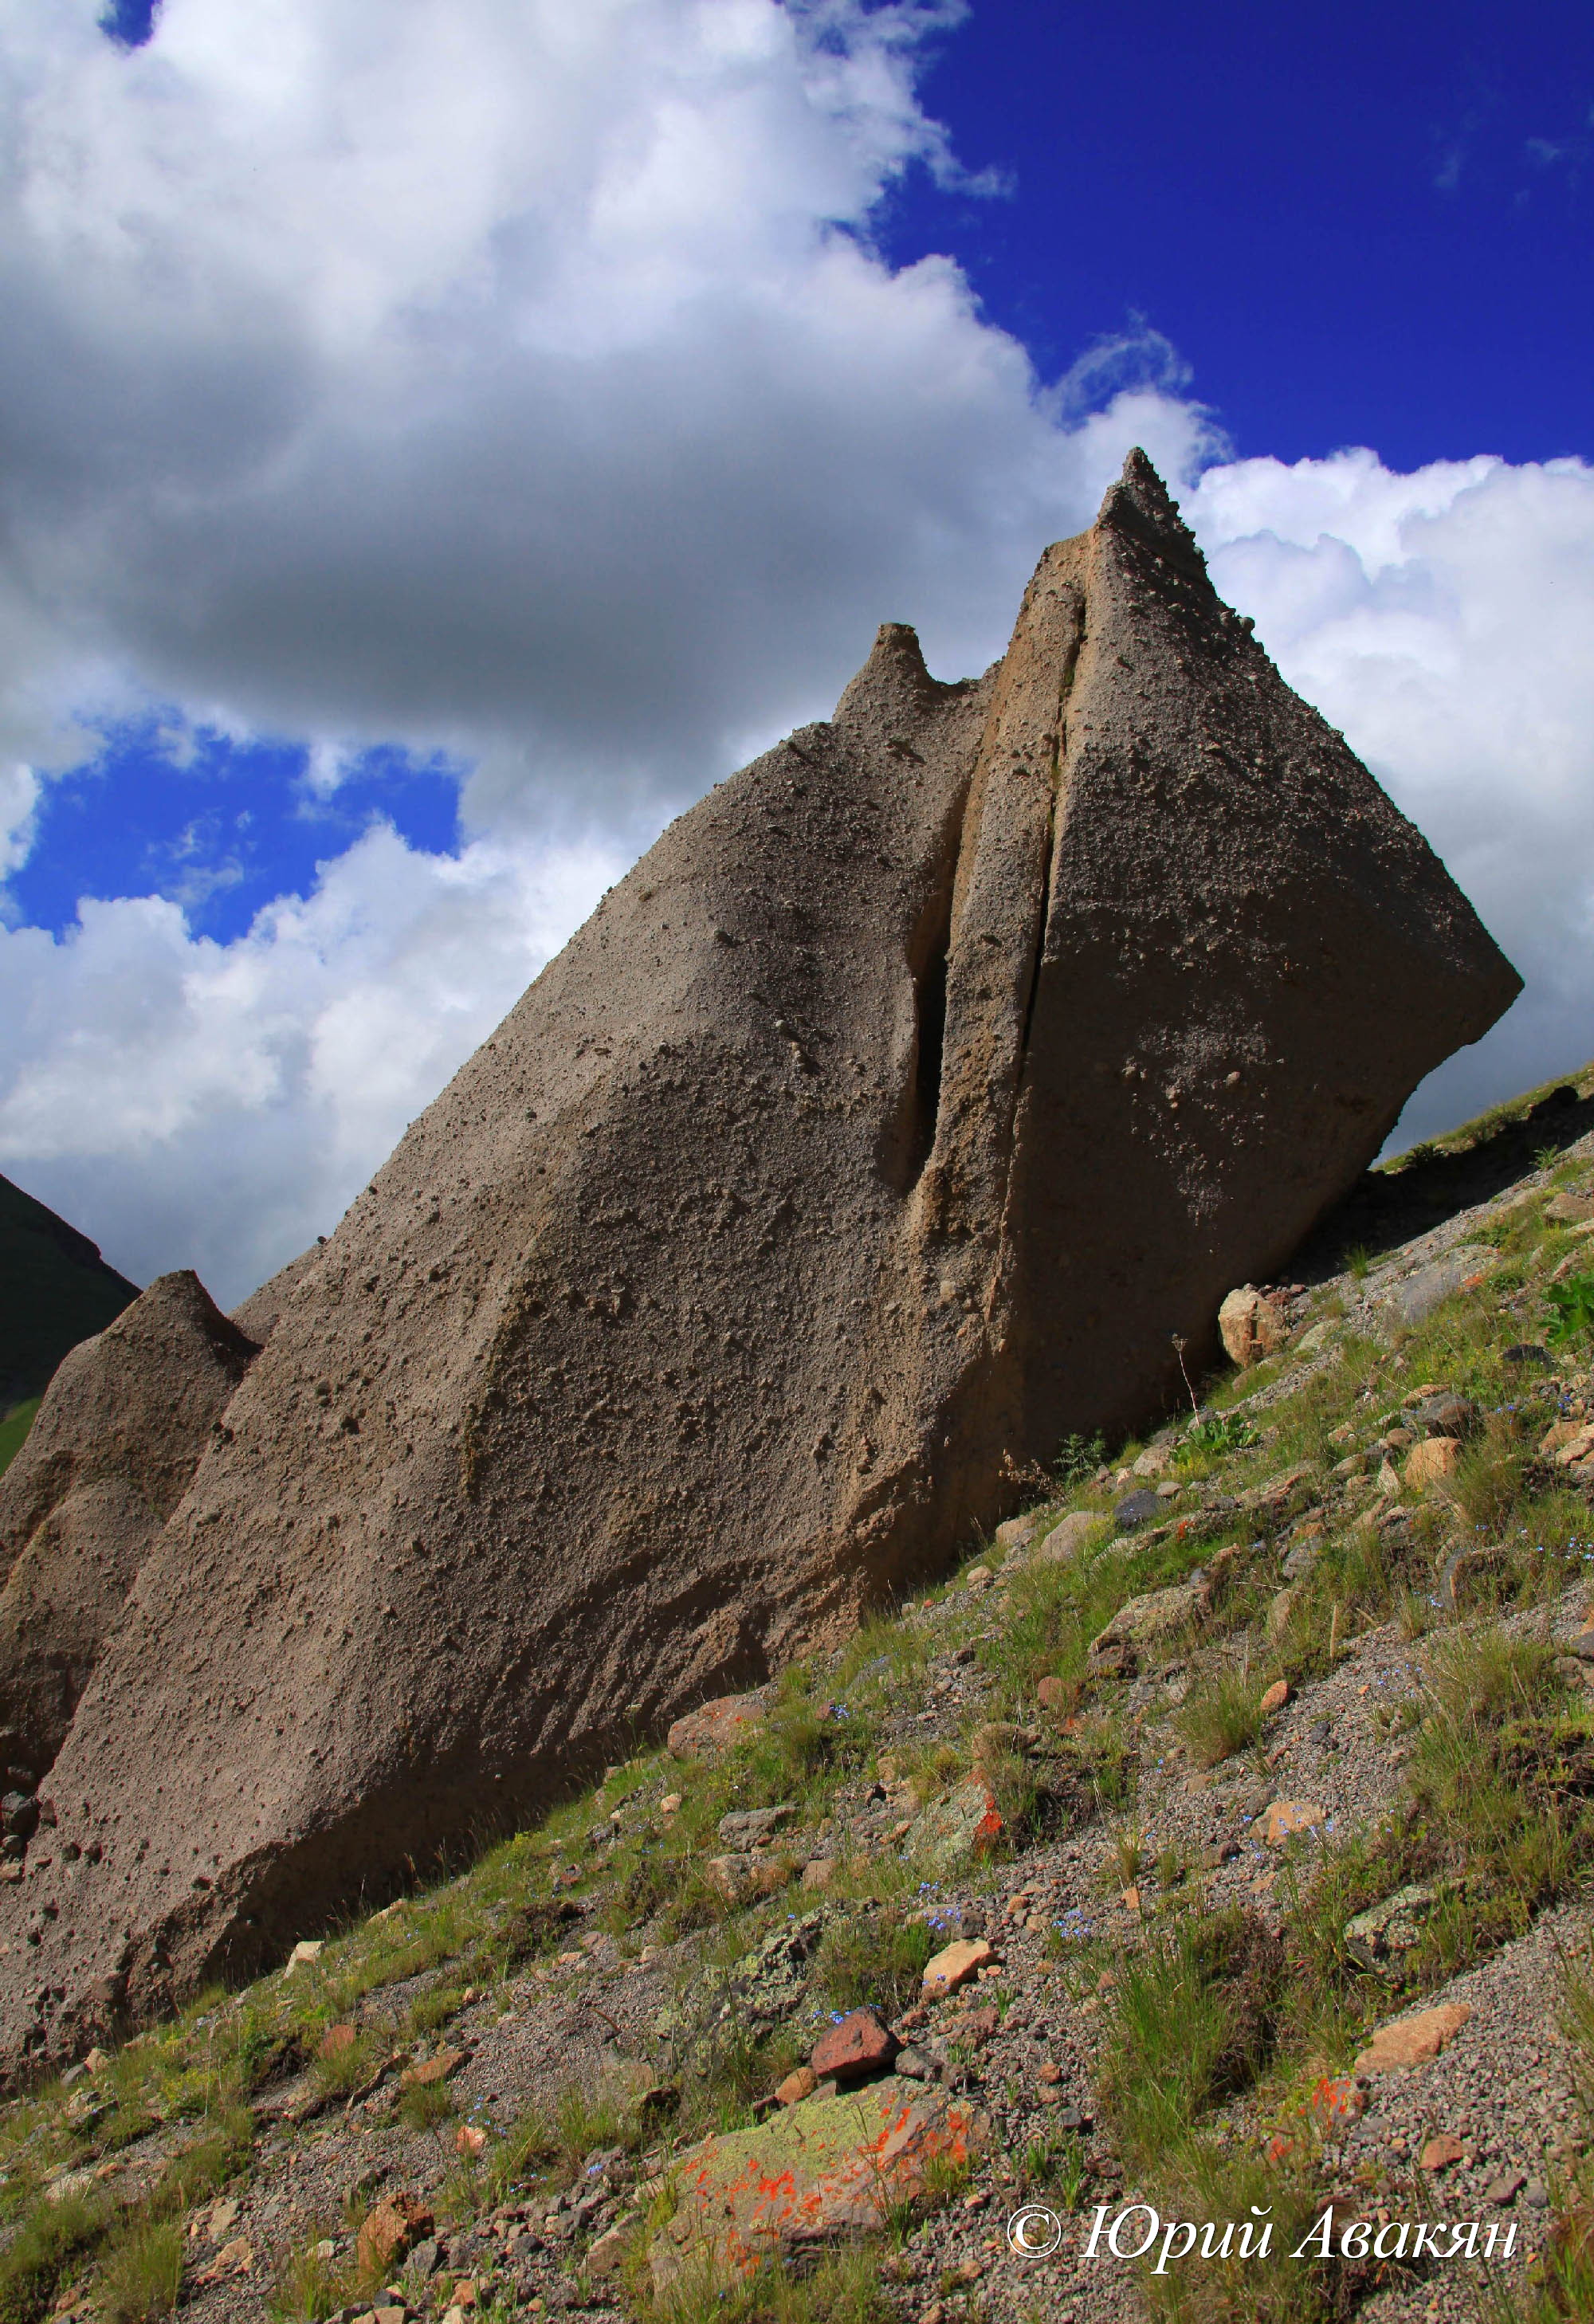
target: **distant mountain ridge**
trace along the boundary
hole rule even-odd
[[[106,1263],[96,1243],[25,1191],[0,1175],[0,1415],[14,1404],[41,1394],[69,1349],[100,1331],[139,1296],[139,1287]]]

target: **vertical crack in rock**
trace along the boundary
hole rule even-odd
[[[0,1589],[33,1589],[31,1544],[77,1488],[36,1465],[70,1442],[83,1499],[49,1542],[49,1585],[5,1668],[6,1701],[50,1704],[51,1766],[20,1879],[0,1887],[0,1942],[28,1971],[0,1987],[0,2057],[14,2077],[163,2009],[208,1976],[249,1973],[360,1896],[371,1900],[523,1818],[692,1703],[847,1635],[871,1604],[941,1572],[1066,1434],[1139,1424],[1169,1393],[1172,1330],[1201,1350],[1230,1285],[1270,1272],[1367,1164],[1416,1082],[1510,1004],[1519,982],[1420,835],[1222,604],[1158,478],[1137,453],[1089,532],[1044,552],[1003,659],[977,680],[934,680],[910,629],[889,622],[834,712],[709,792],[650,848],[404,1138],[324,1248],[245,1304],[264,1347],[230,1346],[197,1305],[171,1343],[125,1337],[153,1291],[99,1341],[92,1409],[65,1365],[0,1489]],[[153,1498],[119,1417],[144,1397],[183,1415]]]

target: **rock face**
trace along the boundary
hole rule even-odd
[[[39,1772],[53,1761],[106,1639],[121,1618],[126,1595],[152,1543],[187,1489],[203,1452],[257,1348],[216,1308],[196,1276],[186,1270],[159,1278],[100,1333],[71,1349],[56,1371],[29,1436],[0,1481],[0,1726],[7,1737],[3,1755]]]
[[[290,1293],[103,1653],[47,1786],[60,1821],[0,1904],[0,1941],[36,1933],[25,1988],[5,1996],[0,2039],[14,2060],[78,2043],[110,1976],[136,2015],[197,1980],[281,1956],[308,1923],[555,1789],[705,1698],[745,1687],[800,1646],[841,1637],[872,1601],[936,1572],[1018,1498],[1017,1472],[1064,1437],[1141,1420],[1177,1382],[1172,1333],[1207,1351],[1225,1290],[1268,1275],[1371,1158],[1415,1082],[1507,1006],[1519,982],[1423,840],[1213,593],[1196,548],[1143,456],[1133,455],[1091,531],[1045,552],[1004,659],[977,682],[932,680],[910,630],[889,625],[836,710],[719,787],[663,835],[406,1137]]]

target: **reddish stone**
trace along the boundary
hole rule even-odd
[[[317,2056],[323,2061],[330,2061],[341,2055],[353,2047],[357,2038],[355,2027],[347,2024],[338,2024],[328,2028],[318,2046]]]
[[[854,2010],[820,2039],[811,2054],[810,2066],[816,2078],[834,2078],[838,2081],[854,2081],[889,2068],[901,2045],[871,2009]]]
[[[733,1696],[715,1699],[677,1720],[667,1731],[666,1747],[671,1755],[679,1759],[714,1761],[755,1732],[763,1724],[763,1705],[753,1696]]]
[[[356,2260],[363,2273],[380,2278],[399,2263],[416,2242],[429,2235],[434,2224],[433,2215],[414,2194],[399,2193],[386,2199],[368,2215],[356,2237]]]

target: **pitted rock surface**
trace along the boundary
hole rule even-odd
[[[1196,547],[1144,457],[1133,454],[1092,530],[1043,555],[1004,659],[978,681],[934,681],[910,630],[889,625],[836,710],[718,787],[665,833],[427,1111],[295,1283],[106,1638],[47,1784],[57,1829],[0,1900],[0,1942],[31,1944],[29,1974],[0,2000],[0,2048],[14,2066],[83,2045],[110,1978],[134,2019],[211,1977],[281,1957],[308,1924],[542,1803],[644,1733],[831,1640],[1013,1510],[1026,1464],[1052,1460],[1064,1436],[1134,1425],[1178,1388],[1174,1334],[1210,1353],[1224,1293],[1270,1273],[1371,1159],[1416,1082],[1509,1005],[1519,982],[1420,835],[1213,592]]]

